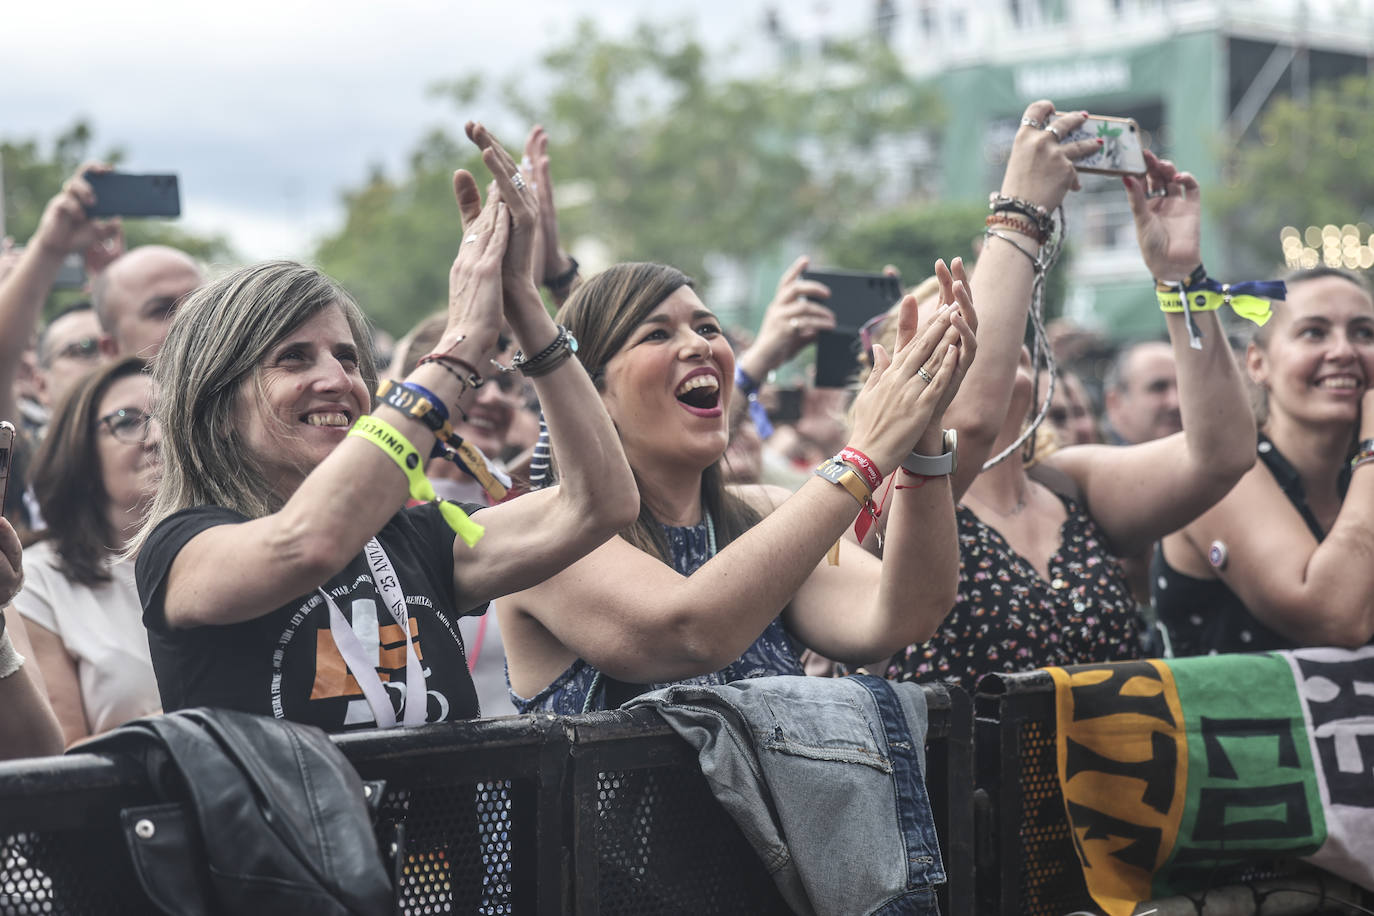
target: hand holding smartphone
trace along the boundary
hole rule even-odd
[[[176,174],[135,174],[115,172],[86,172],[83,176],[96,196],[96,203],[86,209],[89,217],[159,217],[168,218],[180,216],[179,181]]]
[[[897,278],[881,273],[829,270],[809,270],[802,274],[803,278],[820,282],[829,287],[831,294],[825,304],[836,316],[835,330],[818,333],[816,340],[816,369],[814,383],[816,387],[842,388],[849,385],[859,370],[860,337],[859,330],[869,319],[885,311],[901,299],[901,285]]]
[[[13,445],[16,432],[16,428],[10,421],[0,421],[0,511],[3,511],[8,490],[13,452]]]

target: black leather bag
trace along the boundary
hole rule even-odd
[[[120,813],[132,859],[146,894],[164,913],[186,916],[247,913],[255,916],[382,915],[395,912],[393,889],[373,832],[361,779],[323,731],[311,726],[228,710],[194,709],[138,720],[81,747],[82,752],[135,754],[144,760],[161,804],[128,809]]]

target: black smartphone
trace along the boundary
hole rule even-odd
[[[775,403],[773,409],[769,411],[769,418],[775,423],[792,423],[801,419],[803,406],[804,391],[802,387],[778,388],[774,393]]]
[[[861,345],[859,330],[868,320],[892,307],[901,299],[901,288],[899,279],[885,274],[840,270],[805,271],[801,277],[823,283],[831,290],[830,298],[822,303],[836,315],[836,329],[818,334],[816,343],[815,386],[831,388],[847,387],[858,373]]]
[[[88,172],[84,176],[96,196],[96,203],[87,209],[88,215],[94,217],[126,216],[131,217],[179,217],[181,213],[178,176],[174,174],[136,174],[113,172],[96,173]]]
[[[0,509],[4,508],[9,483],[16,427],[10,421],[0,421]]]

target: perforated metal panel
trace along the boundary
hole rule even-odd
[[[138,885],[121,836],[112,821],[82,829],[20,832],[0,838],[0,916],[36,916],[40,914],[69,914],[73,916],[119,916],[154,912]]]
[[[773,883],[735,825],[716,804],[705,781],[695,766],[668,766],[649,769],[598,772],[595,803],[599,885],[599,912],[605,916],[673,916],[677,914],[752,914],[787,913]]]
[[[1022,902],[1019,912],[1025,916],[1056,916],[1079,909],[1089,900],[1072,840],[1058,780],[1053,722],[1028,721],[1021,723],[1017,744],[1019,748],[1019,781],[1022,788],[1021,806],[1020,845],[1023,852],[1019,884]]]

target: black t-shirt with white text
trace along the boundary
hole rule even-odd
[[[375,727],[373,712],[332,639],[329,607],[317,590],[298,596],[274,611],[244,623],[174,629],[166,624],[162,590],[175,556],[193,537],[214,526],[246,522],[246,516],[224,508],[204,506],[179,511],[161,522],[148,537],[137,560],[136,575],[153,664],[165,712],[195,706],[231,708],[316,725],[329,732]],[[478,704],[456,618],[485,611],[485,604],[459,613],[452,579],[454,534],[434,504],[401,510],[376,535],[402,583],[409,615],[410,636],[426,677],[426,722],[465,720],[479,715]],[[366,653],[377,658],[376,670],[401,722],[406,702],[406,638],[376,589],[366,556],[361,552],[323,585],[350,623]],[[463,506],[469,514],[481,507]]]

